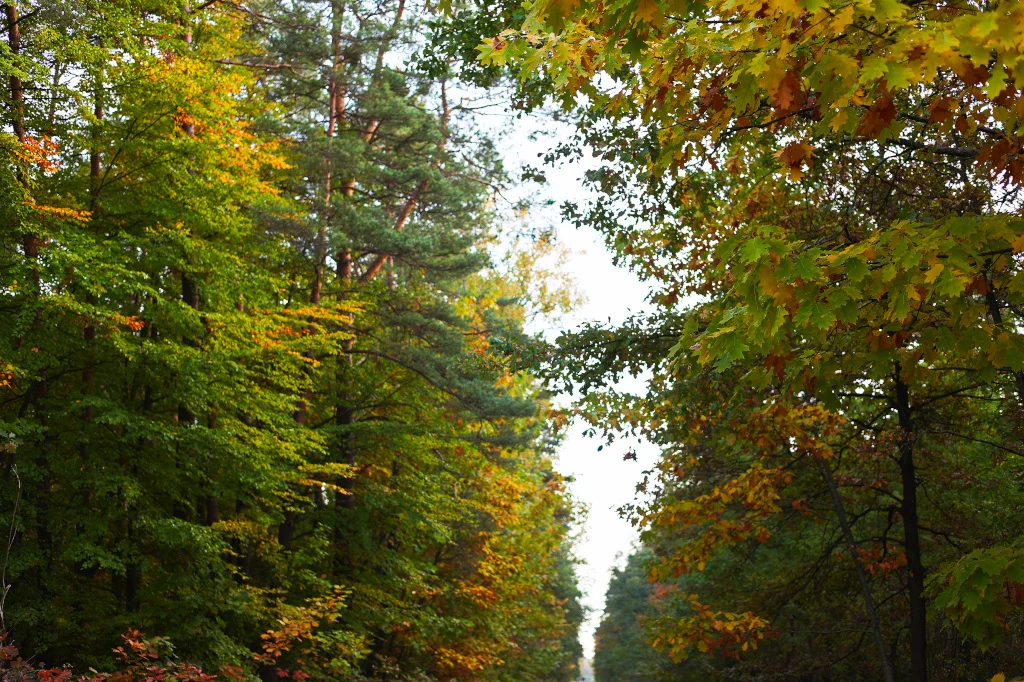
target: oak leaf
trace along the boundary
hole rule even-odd
[[[810,160],[813,153],[813,147],[806,142],[796,142],[787,146],[778,152],[776,156],[787,171],[790,179],[795,182],[800,180],[804,173],[803,168],[805,163],[810,167]]]
[[[857,130],[857,135],[869,138],[876,138],[896,117],[896,110],[891,97],[883,96],[876,100],[862,118]]]
[[[790,113],[796,110],[803,102],[803,96],[802,83],[799,74],[793,71],[788,71],[779,84],[775,92],[773,100],[773,105],[779,112]]]

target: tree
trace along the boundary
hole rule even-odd
[[[606,595],[604,614],[595,636],[596,642],[594,661],[595,679],[599,682],[623,681],[640,682],[674,679],[687,679],[687,667],[674,664],[668,656],[651,647],[646,628],[647,623],[658,616],[657,599],[666,586],[652,584],[648,579],[646,563],[653,559],[651,551],[641,548],[629,555],[623,568],[614,568]],[[691,679],[701,679],[702,672],[690,670]]]

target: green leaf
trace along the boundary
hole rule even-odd
[[[826,330],[833,326],[836,320],[834,312],[824,303],[820,301],[813,301],[809,303],[801,305],[795,317],[794,322],[798,324],[804,324],[812,326],[820,330]]]
[[[815,260],[809,253],[802,253],[797,256],[794,265],[793,274],[798,278],[808,283],[816,281],[821,278],[821,271],[815,262]]]
[[[744,241],[739,249],[741,263],[748,264],[759,260],[770,252],[769,247],[766,241],[759,237],[753,237]]]
[[[846,259],[843,265],[845,271],[851,282],[858,282],[862,280],[870,274],[870,270],[866,261],[859,257],[855,256]]]

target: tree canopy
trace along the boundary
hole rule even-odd
[[[679,662],[696,656],[721,678],[881,679],[980,679],[1019,668],[1020,536],[1021,407],[1024,399],[1022,144],[1024,68],[1020,2],[924,4],[891,0],[745,2],[632,0],[600,2],[554,0],[523,4],[523,19],[481,42],[480,58],[546,90],[577,118],[577,139],[563,146],[564,155],[592,153],[600,166],[589,175],[594,201],[565,206],[565,217],[602,231],[618,259],[651,282],[656,313],[612,329],[595,326],[561,338],[552,374],[584,390],[583,411],[608,438],[640,432],[664,450],[631,513],[653,555],[650,573],[663,610],[646,621],[650,644]],[[621,395],[612,380],[623,372],[650,373],[647,395]]]

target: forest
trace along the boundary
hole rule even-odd
[[[0,524],[10,530],[0,573],[0,676],[20,682],[427,681],[566,682],[579,678],[585,612],[577,546],[586,510],[556,460],[570,422],[614,453],[638,437],[660,452],[621,513],[639,532],[634,551],[613,570],[594,643],[596,682],[715,681],[1004,681],[1024,676],[1024,79],[1024,4],[1018,0],[519,0],[24,0],[6,2],[0,54]],[[532,216],[531,187],[585,163],[582,193],[560,198],[562,223],[598,234],[612,261],[645,283],[649,307],[623,321],[559,325],[578,297],[565,267],[550,267],[558,236]],[[489,107],[563,131],[532,166],[507,164],[508,139],[480,113]],[[624,377],[641,378],[643,391],[622,389]]]
[[[490,140],[475,129],[458,92],[489,85],[482,75],[458,81],[456,57],[423,49],[445,26],[403,2],[194,3],[105,0],[6,4],[5,95],[0,321],[0,428],[3,432],[2,526],[11,528],[2,605],[3,627],[23,666],[46,663],[47,674],[121,671],[132,679],[154,664],[172,678],[203,674],[302,680],[566,680],[577,663],[579,609],[570,536],[576,507],[550,460],[562,427],[539,380],[507,363],[502,345],[527,336],[523,326],[537,309],[562,306],[557,282],[540,298],[529,283],[543,242],[514,251],[507,264],[488,260],[505,222],[491,196],[509,181]]]

